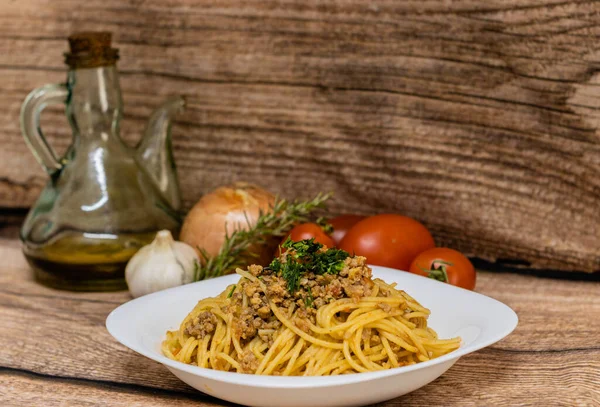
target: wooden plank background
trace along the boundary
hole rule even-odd
[[[287,197],[307,197],[321,190],[336,192],[334,211],[403,213],[421,219],[433,232],[438,242],[491,261],[513,261],[532,268],[600,271],[600,96],[600,1],[529,0],[405,1],[203,0],[22,0],[1,2],[0,21],[0,207],[19,208],[31,206],[47,179],[20,137],[18,122],[19,105],[30,90],[45,83],[63,81],[66,76],[61,54],[67,50],[66,37],[75,30],[111,30],[122,55],[119,65],[126,110],[121,133],[133,145],[152,109],[170,94],[185,94],[191,105],[174,126],[174,146],[187,207],[204,192],[237,179],[259,183]],[[70,143],[70,132],[61,109],[52,109],[44,115],[43,128],[60,152]]]
[[[150,406],[164,405],[213,407],[231,405],[197,392],[181,382],[161,365],[134,353],[118,343],[109,335],[104,326],[106,316],[116,307],[130,298],[128,292],[108,293],[76,293],[53,290],[36,284],[15,240],[0,240],[0,257],[3,261],[0,276],[0,322],[3,332],[0,336],[0,400],[3,407],[37,405],[43,402],[44,407],[79,405]],[[448,372],[431,384],[405,396],[373,407],[472,406],[597,406],[600,401],[600,349],[598,342],[600,335],[600,282],[563,281],[504,273],[479,272],[477,292],[494,297],[512,307],[519,316],[519,325],[511,335],[490,347],[461,358]]]

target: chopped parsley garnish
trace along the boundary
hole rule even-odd
[[[236,288],[236,285],[234,285],[231,290],[227,296],[227,298],[231,298]]]
[[[269,267],[275,273],[282,276],[286,280],[288,292],[294,293],[299,287],[302,275],[308,272],[312,272],[319,275],[328,274],[337,274],[344,268],[344,260],[349,257],[348,253],[339,249],[331,248],[324,252],[318,252],[324,246],[317,242],[313,238],[295,242],[288,238],[281,247],[288,250],[284,263],[277,258],[272,261]]]
[[[308,294],[306,298],[305,299],[305,304],[307,307],[311,307],[314,301],[314,300],[311,289],[310,287],[307,287]]]

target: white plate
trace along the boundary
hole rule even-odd
[[[508,306],[488,297],[427,278],[387,268],[372,266],[373,274],[389,283],[394,282],[423,305],[431,310],[429,325],[438,332],[441,338],[460,336],[463,342],[458,350],[433,360],[412,365],[383,371],[324,377],[291,377],[259,376],[211,370],[174,361],[162,355],[160,345],[167,330],[177,329],[180,323],[200,299],[218,294],[240,278],[236,274],[199,282],[166,290],[138,298],[120,306],[109,315],[106,322],[107,329],[118,341],[133,350],[164,365],[176,376],[189,385],[207,394],[225,400],[245,405],[266,407],[337,406],[359,406],[391,399],[415,390],[435,380],[454,364],[460,357],[495,343],[513,331],[517,325],[517,315]]]

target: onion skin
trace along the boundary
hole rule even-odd
[[[230,234],[237,230],[248,229],[248,221],[252,226],[256,223],[260,211],[267,212],[271,210],[275,200],[274,195],[257,186],[245,183],[234,183],[236,184],[220,187],[205,195],[195,204],[186,217],[182,226],[179,240],[184,242],[193,247],[199,252],[198,248],[204,249],[209,257],[216,256],[225,240],[225,231]],[[266,264],[271,260],[272,248],[268,247],[259,247],[249,249],[259,257],[251,259],[251,263]]]

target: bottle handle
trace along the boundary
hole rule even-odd
[[[37,160],[49,174],[51,174],[61,169],[63,165],[57,158],[55,151],[48,143],[41,130],[40,123],[41,114],[44,108],[50,104],[65,103],[69,93],[66,85],[62,84],[49,84],[33,90],[26,98],[21,108],[20,119],[21,130],[24,138],[27,144]]]

